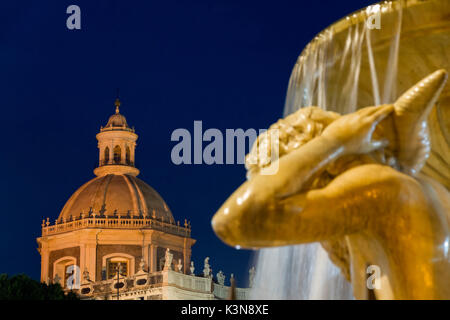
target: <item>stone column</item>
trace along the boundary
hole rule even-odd
[[[103,161],[104,154],[104,150],[100,144],[98,144],[99,154],[99,166],[101,166]]]
[[[47,280],[49,276],[48,272],[49,270],[49,251],[48,246],[46,242],[42,242],[41,252],[41,282],[47,282]]]
[[[155,244],[151,244],[150,247],[150,255],[149,271],[152,272],[156,272],[157,270],[157,247]]]
[[[86,268],[89,273],[91,280],[96,281],[100,280],[102,279],[97,279],[96,256],[96,244],[94,243],[88,243],[87,245],[86,243],[85,254],[85,262]],[[82,273],[84,270],[83,268]]]
[[[142,257],[148,270],[150,269],[150,265],[149,260],[150,249],[148,244],[147,244],[143,246],[143,257]]]
[[[108,163],[114,164],[114,145],[115,147],[114,141],[111,141],[111,145],[109,150],[110,154],[109,160]]]
[[[150,272],[150,242],[149,240],[151,236],[152,235],[145,232],[146,231],[141,231],[142,233],[143,238],[142,249],[142,258],[144,261],[147,268],[147,271]]]
[[[86,265],[86,244],[84,243],[80,243],[80,257],[79,266],[81,274],[83,274],[84,271],[87,270]],[[90,274],[91,279],[95,278],[93,276],[93,275]]]
[[[134,167],[135,165],[135,144],[134,142],[131,146],[130,144],[130,161],[133,165]]]
[[[189,238],[185,237],[184,240],[183,247],[184,267],[184,273],[186,274],[190,273],[190,269],[191,253],[191,246],[196,242]]]
[[[120,163],[122,164],[126,164],[126,146],[124,142],[121,142],[120,144],[121,152],[121,156]]]

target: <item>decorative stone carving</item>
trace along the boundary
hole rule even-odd
[[[139,265],[139,272],[145,272],[144,268],[145,266],[145,262],[143,258],[141,258]]]
[[[180,259],[178,259],[177,271],[181,273],[182,271],[182,266],[183,268],[182,261],[181,259]]]
[[[220,270],[216,275],[218,283],[221,285],[224,285],[225,283],[225,278],[226,278],[223,272]]]
[[[253,287],[255,275],[256,273],[255,267],[253,266],[249,271],[249,286],[250,288]]]
[[[195,271],[194,263],[195,262],[191,261],[190,266],[190,271],[191,275],[195,275],[194,271]]]
[[[56,273],[53,280],[53,283],[57,284],[55,283],[60,283],[61,279],[61,277],[57,274]]]
[[[83,282],[89,282],[91,281],[90,278],[89,272],[86,268],[83,272]]]
[[[139,265],[139,271],[135,274],[134,279],[134,286],[136,286],[137,287],[146,285],[148,282],[148,274],[145,270],[145,262],[143,258],[141,258]]]
[[[170,249],[168,248],[166,249],[164,265],[164,270],[172,270],[172,266],[173,254],[170,253]]]
[[[211,267],[210,269],[209,261],[209,257],[206,257],[204,261],[204,266],[203,273],[204,277],[210,277]]]

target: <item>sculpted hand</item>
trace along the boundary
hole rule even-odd
[[[352,154],[360,154],[369,153],[377,149],[382,148],[387,146],[388,142],[387,140],[377,141],[372,141],[372,135],[378,123],[388,116],[394,109],[394,105],[381,105],[383,106],[367,107],[350,114],[342,116],[329,125],[324,131],[322,136],[335,142],[343,146],[344,148],[343,152],[347,155]]]

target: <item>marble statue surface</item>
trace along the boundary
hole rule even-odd
[[[172,268],[173,254],[171,253],[169,248],[167,248],[165,253],[164,266],[164,270],[172,270]]]
[[[303,108],[272,125],[269,130],[279,130],[279,158],[276,164],[279,168],[276,174],[266,175],[258,173],[263,166],[276,165],[260,158],[255,146],[265,144],[271,135],[261,135],[247,158],[248,179],[231,195],[213,217],[212,224],[215,233],[227,244],[244,248],[260,248],[318,242],[327,250],[331,259],[351,282],[356,299],[368,299],[366,267],[374,265],[381,269],[380,287],[373,290],[377,299],[450,299],[450,193],[442,184],[420,173],[430,153],[430,143],[427,120],[447,80],[447,71],[438,70],[422,80],[406,92],[393,104],[362,108],[353,113],[342,115],[315,107]]]
[[[209,263],[209,257],[206,257],[204,261],[204,266],[203,273],[204,277],[210,277],[211,269],[211,267]]]

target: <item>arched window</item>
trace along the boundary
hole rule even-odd
[[[119,271],[121,277],[126,277],[128,276],[129,266],[129,260],[124,258],[112,258],[107,260],[107,279],[111,279],[117,277],[117,272]]]
[[[124,253],[112,253],[102,257],[102,268],[106,271],[105,273],[106,279],[111,279],[117,277],[117,272],[120,271],[120,277],[126,277],[134,275],[135,263],[135,257]]]
[[[110,153],[109,147],[106,147],[104,151],[104,164],[108,164],[109,163],[109,159]]]
[[[130,163],[130,149],[127,145],[126,148],[126,164],[130,165],[131,161]]]
[[[119,162],[120,164],[121,158],[121,150],[120,146],[116,145],[114,148],[114,163],[118,164]]]
[[[53,265],[53,281],[60,283],[63,288],[70,287],[79,284],[80,275],[77,271],[76,259],[74,257],[66,256],[55,261]]]

